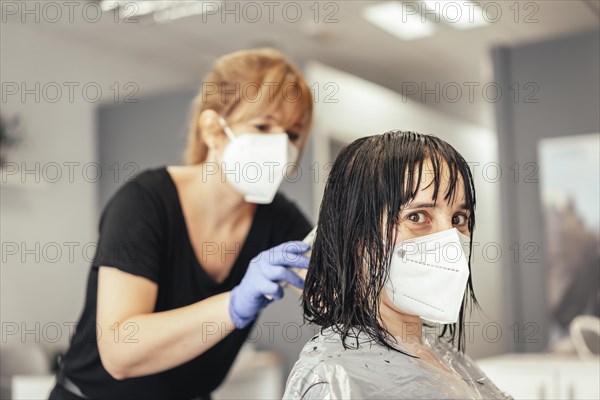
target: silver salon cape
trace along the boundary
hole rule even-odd
[[[344,349],[340,336],[329,327],[309,341],[304,347],[288,378],[283,399],[512,399],[509,395],[499,390],[475,364],[469,357],[457,351],[448,343],[432,334],[422,336],[422,344],[410,345],[399,340],[393,347],[423,358],[418,359],[386,348],[374,342],[364,333],[345,339],[350,349]]]

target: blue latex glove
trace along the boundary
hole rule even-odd
[[[273,301],[281,299],[283,295],[283,289],[277,281],[283,281],[302,289],[304,284],[304,280],[288,268],[308,268],[309,258],[301,254],[309,250],[310,246],[302,241],[290,241],[264,251],[252,259],[240,284],[232,289],[230,297],[229,312],[232,320],[238,329],[244,328],[255,319],[260,310],[261,310]],[[270,295],[273,299],[268,299],[265,295]]]

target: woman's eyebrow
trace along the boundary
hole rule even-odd
[[[435,208],[436,206],[436,204],[432,203],[409,203],[405,208],[405,209],[424,208]]]
[[[276,122],[277,118],[275,118],[272,114],[271,116],[270,114],[266,116],[266,119],[275,120]]]
[[[405,208],[405,209],[426,208],[435,208],[437,204],[433,203],[426,203],[422,202],[420,203],[409,203]],[[469,210],[468,204],[464,203],[458,206],[459,209],[465,210]]]
[[[304,125],[303,124],[302,122],[298,121],[297,121],[289,128],[294,129],[298,129],[302,130]],[[266,119],[275,120],[273,121],[278,122],[278,119],[271,115],[268,115],[267,114]]]
[[[279,119],[270,114],[266,116],[265,119],[273,121],[276,123],[279,123]],[[300,123],[296,122],[292,127],[292,128],[297,127],[297,125]]]

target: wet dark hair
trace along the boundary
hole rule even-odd
[[[363,332],[376,342],[390,349],[396,350],[388,340],[394,337],[380,324],[379,315],[380,295],[387,279],[400,216],[401,208],[411,201],[419,191],[424,164],[430,159],[433,170],[424,173],[434,173],[434,203],[441,194],[446,202],[452,202],[459,189],[459,178],[463,181],[465,201],[469,213],[467,224],[470,234],[469,252],[471,253],[475,220],[475,190],[471,172],[466,161],[452,146],[437,137],[414,132],[393,130],[383,134],[361,138],[344,147],[336,158],[329,175],[320,209],[318,225],[302,299],[305,321],[319,325],[323,329],[330,327],[341,336],[345,349],[347,337],[354,337],[351,332]],[[449,333],[449,340],[454,344],[458,335],[458,350],[464,352],[464,325],[465,309],[470,299],[479,308],[473,289],[470,274],[457,324],[444,324],[440,338]],[[442,194],[439,190],[442,179],[448,179],[448,190]],[[446,174],[443,169],[446,164],[449,168]]]

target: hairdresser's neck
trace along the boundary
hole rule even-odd
[[[208,223],[213,223],[217,225],[230,223],[244,218],[248,215],[253,213],[256,204],[251,204],[244,201],[243,196],[225,181],[225,177],[221,175],[220,171],[214,171],[214,163],[212,166],[207,163],[198,164],[199,172],[195,179],[196,185],[200,190],[202,197],[201,207]]]
[[[380,306],[380,317],[384,325],[389,332],[400,341],[404,343],[422,343],[422,319],[418,316],[403,313],[393,306],[385,291],[383,291]]]

